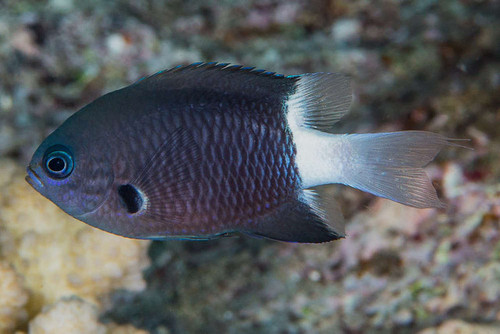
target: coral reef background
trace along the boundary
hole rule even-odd
[[[388,0],[366,1],[328,0],[144,1],[2,0],[0,14],[0,333],[310,333],[500,333],[500,35],[500,2],[496,0]],[[95,230],[63,213],[24,182],[24,168],[37,145],[73,112],[102,94],[131,83],[144,76],[169,67],[198,61],[219,61],[253,66],[286,74],[325,71],[345,72],[353,77],[355,96],[351,114],[336,126],[337,133],[406,130],[430,130],[454,138],[468,138],[471,149],[445,148],[427,170],[447,208],[442,210],[410,208],[342,186],[336,187],[336,195],[348,220],[346,240],[320,245],[289,244],[241,237],[205,242],[155,242],[130,240]]]

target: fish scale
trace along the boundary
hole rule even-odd
[[[207,179],[210,176],[211,183],[200,182],[199,194],[205,194],[207,189],[215,189],[215,193],[221,194],[220,198],[198,198],[199,204],[196,206],[206,213],[206,217],[217,217],[211,223],[216,224],[220,221],[228,220],[237,221],[236,217],[239,213],[239,209],[232,209],[237,207],[238,203],[232,202],[233,197],[232,193],[237,193],[247,199],[252,198],[254,191],[263,192],[262,186],[258,189],[249,188],[250,192],[246,191],[243,187],[237,185],[253,184],[252,180],[248,178],[256,173],[248,173],[247,179],[242,179],[233,163],[226,166],[229,170],[223,171],[220,164],[214,164],[214,162],[221,161],[226,161],[233,162],[238,160],[233,158],[233,155],[244,155],[251,156],[251,152],[240,153],[240,147],[233,147],[228,151],[226,139],[229,136],[218,136],[221,132],[214,131],[214,136],[205,141],[211,145],[203,145],[201,150],[209,153],[205,158],[206,163],[202,165],[201,170],[206,172],[203,179]],[[223,121],[215,122],[214,128],[227,130],[231,129],[232,125],[229,117],[224,117]],[[192,119],[187,119],[186,122],[191,122],[195,124],[213,124],[214,121],[207,120],[207,115],[206,113],[199,117],[205,117],[204,122],[200,122]],[[218,203],[218,211],[224,213],[223,218],[207,209],[214,206],[213,202]],[[229,180],[239,178],[239,183],[228,183],[226,177],[229,177]],[[238,137],[239,128],[235,128],[233,137]],[[251,141],[261,141],[262,139],[254,135]],[[249,165],[258,165],[258,157],[254,163]],[[190,115],[190,118],[196,118],[196,115]],[[270,145],[267,151],[274,148]],[[260,170],[257,174],[264,174]],[[235,210],[234,215],[230,210]],[[231,168],[233,168],[233,174],[231,174]],[[196,137],[196,132],[194,132],[194,137]],[[269,178],[273,177],[272,173]],[[256,134],[261,136],[261,133]],[[204,130],[203,128],[198,130]],[[202,220],[207,221],[207,219]]]

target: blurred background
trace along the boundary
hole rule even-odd
[[[56,0],[44,1],[0,0],[0,333],[276,333],[500,333],[500,2],[496,0],[384,0],[377,1],[313,0],[95,1]],[[201,61],[215,61],[246,65],[286,74],[327,71],[347,73],[353,77],[355,97],[351,113],[336,126],[337,133],[409,130],[430,130],[452,138],[468,138],[471,149],[445,148],[427,170],[447,208],[421,210],[410,208],[338,185],[337,197],[348,220],[346,239],[322,245],[291,244],[241,237],[205,242],[154,242],[129,240],[97,231],[63,214],[24,183],[24,169],[38,144],[76,110],[103,94],[129,84],[146,75],[181,64]]]

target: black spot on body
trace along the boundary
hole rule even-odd
[[[122,185],[118,187],[118,193],[120,197],[121,202],[126,208],[128,213],[134,214],[138,212],[142,208],[144,201],[142,194],[138,190],[137,188],[129,184],[125,184],[127,185]]]

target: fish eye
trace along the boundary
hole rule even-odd
[[[70,175],[73,170],[74,165],[72,157],[67,149],[60,147],[56,147],[47,151],[51,153],[46,154],[44,166],[46,171],[49,175],[54,178],[65,178]]]

